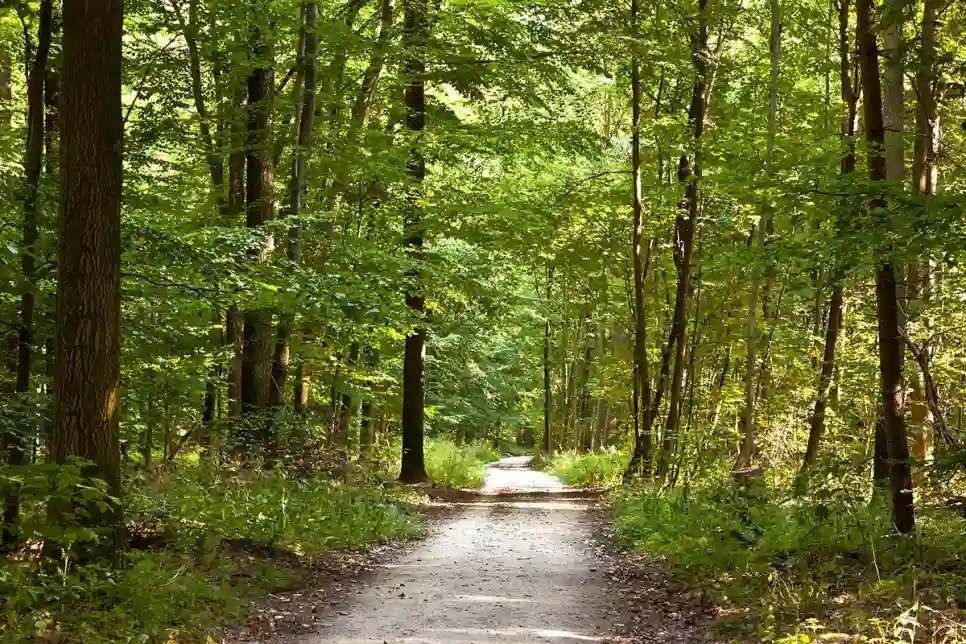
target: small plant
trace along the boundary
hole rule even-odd
[[[445,487],[466,489],[481,487],[485,479],[487,463],[499,460],[500,454],[485,442],[475,442],[459,447],[453,441],[437,439],[427,443],[425,454],[427,472],[434,481]]]

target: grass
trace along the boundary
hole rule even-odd
[[[615,532],[625,546],[664,560],[680,580],[713,596],[722,616],[717,623],[722,632],[741,641],[805,642],[828,638],[835,641],[907,642],[917,630],[915,641],[966,641],[961,607],[966,605],[966,565],[961,555],[966,549],[962,519],[944,510],[923,508],[920,513],[918,537],[896,537],[887,512],[879,503],[870,504],[843,490],[823,491],[804,500],[780,489],[740,493],[730,486],[702,488],[686,494],[679,490],[666,492],[647,486],[619,490],[614,496]],[[945,639],[928,640],[927,633],[941,633]]]
[[[607,487],[619,484],[627,461],[625,456],[621,451],[614,449],[608,449],[604,451],[583,453],[565,452],[554,454],[549,460],[543,459],[539,466],[561,479],[566,484],[579,487]]]
[[[485,442],[475,442],[460,447],[450,440],[437,439],[427,442],[425,450],[426,468],[430,478],[442,486],[457,489],[479,488],[483,484],[486,474],[486,464],[500,459],[501,454]]]
[[[315,563],[334,550],[360,551],[393,538],[420,536],[423,527],[407,509],[411,499],[377,486],[357,487],[319,478],[301,479],[276,471],[214,469],[182,465],[174,473],[138,482],[125,498],[134,548],[124,554],[121,564],[113,569],[98,566],[44,567],[31,550],[0,560],[0,590],[5,618],[0,624],[0,642],[20,642],[54,638],[59,642],[94,644],[113,642],[207,642],[223,625],[242,618],[250,599],[305,583]]]

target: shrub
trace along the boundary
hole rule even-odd
[[[621,451],[614,449],[609,449],[604,451],[580,454],[573,452],[566,452],[555,454],[544,468],[567,484],[582,487],[596,487],[611,486],[620,482],[626,463],[625,455]]]
[[[486,443],[480,442],[459,446],[448,440],[437,439],[427,442],[425,454],[427,471],[431,479],[443,486],[453,488],[477,488],[482,486],[486,475],[485,464],[500,459],[500,454]]]

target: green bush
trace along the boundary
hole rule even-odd
[[[133,547],[115,569],[90,565],[44,565],[30,548],[20,557],[0,558],[0,599],[5,618],[0,621],[0,642],[24,642],[57,634],[57,641],[97,644],[112,642],[202,642],[227,619],[239,616],[250,598],[297,584],[310,575],[312,562],[332,550],[360,550],[392,538],[418,535],[423,528],[404,512],[404,498],[379,486],[355,487],[321,478],[299,479],[282,471],[234,470],[182,466],[174,472],[141,480],[125,497]],[[43,525],[43,499],[25,503],[25,526]],[[51,486],[21,484],[21,492],[35,489],[49,495]],[[67,470],[56,479],[72,484]],[[61,530],[65,538],[73,539],[71,530]],[[24,536],[35,540],[44,536],[37,533]]]
[[[663,559],[682,580],[707,591],[726,608],[722,628],[741,631],[742,641],[773,641],[777,637],[833,629],[870,636],[894,628],[903,611],[920,605],[962,602],[966,597],[963,566],[958,553],[963,551],[966,541],[953,517],[946,512],[922,511],[919,517],[920,540],[895,537],[887,509],[844,490],[825,490],[803,499],[785,490],[761,489],[740,491],[729,485],[699,489],[686,493],[678,489],[668,492],[644,485],[620,489],[613,497],[615,533],[624,546]]]
[[[573,452],[564,452],[555,454],[543,468],[569,485],[581,487],[596,487],[611,486],[620,482],[627,460],[624,454],[615,448],[599,452],[592,452],[581,454]]]
[[[485,442],[475,442],[462,446],[458,446],[450,440],[436,439],[428,442],[425,449],[426,468],[430,478],[442,486],[462,489],[482,487],[486,474],[485,464],[500,459],[500,454]]]

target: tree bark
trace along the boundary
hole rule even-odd
[[[52,0],[41,0],[36,52],[27,81],[28,114],[27,123],[28,127],[24,165],[25,175],[23,201],[22,238],[20,251],[23,286],[21,296],[18,337],[18,353],[15,392],[25,399],[30,395],[34,345],[34,326],[36,277],[36,259],[38,235],[39,183],[43,167],[45,118],[44,87],[48,55],[51,42]],[[7,462],[13,468],[26,462],[27,444],[23,438],[36,432],[35,419],[29,417],[19,431],[11,431],[3,436],[3,446],[7,453]],[[15,527],[19,520],[19,495],[15,492],[7,497],[4,510],[2,546],[9,546],[17,540]]]
[[[543,386],[544,390],[543,419],[543,449],[545,454],[550,454],[552,450],[552,393],[551,370],[551,352],[552,330],[550,316],[553,268],[548,266],[546,280],[545,295],[546,317],[544,331],[543,358]]]
[[[246,201],[247,205],[246,224],[249,229],[259,229],[274,218],[274,201],[272,195],[274,172],[272,140],[272,106],[274,99],[274,70],[270,34],[262,32],[268,27],[256,27],[253,36],[253,68],[248,78],[248,146],[246,162]],[[241,396],[243,414],[261,411],[269,403],[272,371],[273,344],[271,334],[271,313],[264,310],[248,310],[244,314],[242,377]],[[271,233],[262,233],[262,239],[256,259],[259,263],[265,262],[275,245]],[[267,446],[269,442],[270,425],[266,423],[260,440]],[[261,3],[257,1],[252,4],[257,9],[262,9]]]
[[[410,286],[406,295],[406,303],[413,314],[415,329],[405,337],[402,418],[402,460],[399,481],[407,483],[419,483],[427,480],[424,458],[424,429],[425,407],[424,376],[427,336],[425,325],[420,263],[423,259],[424,232],[422,195],[426,166],[420,140],[426,122],[425,89],[425,51],[429,34],[426,12],[427,0],[406,0],[404,4],[404,25],[406,126],[412,138],[408,170],[412,181],[404,224],[405,246],[415,266],[410,275],[414,283]]]
[[[698,0],[698,23],[691,37],[691,57],[695,72],[688,118],[694,146],[692,156],[682,155],[679,160],[678,180],[685,190],[685,198],[679,207],[676,219],[674,256],[678,274],[671,336],[674,336],[674,366],[670,382],[669,403],[664,435],[662,439],[661,452],[658,475],[667,474],[670,454],[675,452],[680,415],[687,330],[687,318],[695,231],[700,203],[701,157],[701,146],[706,108],[709,70],[708,50],[708,15],[710,8],[709,0]]]
[[[818,391],[811,419],[809,436],[801,472],[805,471],[816,459],[825,427],[826,411],[836,365],[836,352],[840,329],[843,323],[844,277],[840,269],[835,268],[826,329],[822,366],[818,384]],[[839,44],[841,97],[847,111],[841,126],[841,138],[845,152],[840,164],[840,173],[844,178],[855,171],[855,125],[857,109],[857,88],[853,86],[852,74],[853,62],[850,57],[849,20],[851,0],[842,0],[838,3],[839,17]],[[842,226],[836,223],[836,231]]]
[[[51,451],[54,463],[65,464],[71,456],[90,461],[84,475],[106,481],[108,492],[116,499],[121,495],[119,427],[120,390],[120,248],[123,126],[121,104],[123,5],[122,0],[66,0],[63,5],[63,49],[61,169],[62,175],[58,252],[57,311],[57,352],[55,382],[55,417]],[[121,547],[121,507],[109,500],[102,506],[90,507],[81,520],[90,527],[104,531],[98,550],[108,554]]]
[[[890,488],[893,517],[897,530],[905,535],[915,529],[915,518],[904,409],[904,392],[900,319],[895,270],[888,256],[877,259],[876,280],[880,381],[883,410],[883,421],[890,464]],[[878,64],[878,52],[876,38],[876,14],[873,0],[857,0],[857,23],[856,32],[864,98],[864,121],[869,148],[868,159],[869,174],[872,181],[884,181],[887,177],[885,160],[881,151],[885,143],[882,104],[882,92]],[[880,198],[873,198],[869,205],[873,211],[884,209],[885,205]]]

